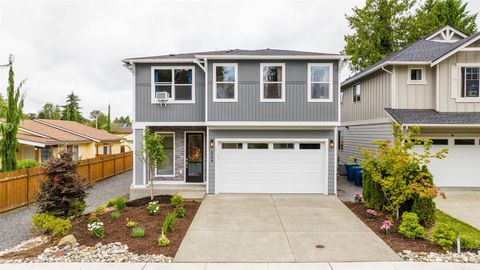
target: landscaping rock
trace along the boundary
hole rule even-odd
[[[407,250],[397,253],[404,261],[425,262],[438,262],[461,263],[475,263],[480,264],[480,254],[477,252],[467,252],[457,253],[447,252],[446,254],[442,254],[433,252],[414,252]]]
[[[73,234],[72,236],[71,234],[69,235],[68,235],[64,237],[59,241],[58,246],[63,247],[61,246],[70,245],[70,246],[72,245],[76,243],[77,243],[76,239]]]

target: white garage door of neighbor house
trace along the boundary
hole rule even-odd
[[[217,193],[328,193],[328,152],[326,141],[284,141],[280,142],[258,141],[232,141],[220,141],[217,145],[215,168],[215,184]]]
[[[434,152],[440,151],[441,149],[448,148],[448,153],[445,159],[432,159],[429,165],[427,165],[434,177],[434,182],[436,186],[480,187],[480,175],[478,171],[480,160],[480,153],[479,138],[446,138],[444,139],[433,139],[434,146],[433,144],[431,151]]]

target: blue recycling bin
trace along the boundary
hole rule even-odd
[[[359,167],[358,164],[346,164],[347,178],[347,180],[351,182],[355,180],[354,177],[353,172],[354,174],[353,168],[358,167]]]
[[[352,169],[353,171],[353,175],[354,181],[356,186],[362,186],[363,174],[363,169],[361,167],[357,166]]]

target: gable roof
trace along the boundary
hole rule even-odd
[[[456,52],[460,49],[474,42],[480,38],[480,32],[473,35],[454,42],[440,42],[431,40],[431,38],[438,34],[441,31],[447,29],[455,29],[449,26],[447,26],[432,34],[417,41],[407,46],[402,49],[387,56],[383,59],[366,68],[346,79],[341,85],[344,86],[353,82],[363,77],[381,69],[383,67],[388,65],[405,64],[429,64],[433,66],[444,60],[447,57]],[[461,33],[460,31],[456,30],[457,32]]]
[[[50,139],[52,144],[72,143],[76,143],[89,142],[90,140],[84,137],[76,135],[72,133],[53,127],[43,124],[35,120],[23,120],[20,125],[20,129],[28,133],[33,134],[29,136],[43,137],[42,136],[46,139]]]
[[[480,112],[437,112],[432,109],[396,109],[386,108],[385,111],[398,123],[404,125],[446,125],[444,126],[453,125],[480,125]]]
[[[43,125],[47,126],[70,133],[73,135],[89,140],[93,140],[99,142],[108,142],[119,141],[123,138],[112,134],[104,130],[98,129],[73,121],[60,120],[42,119],[36,119],[32,120]]]

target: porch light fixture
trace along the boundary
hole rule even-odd
[[[210,143],[209,145],[212,150],[214,147],[214,140],[212,139],[211,138]]]
[[[335,140],[331,139],[329,141],[329,146],[330,148],[334,148],[334,141]]]

